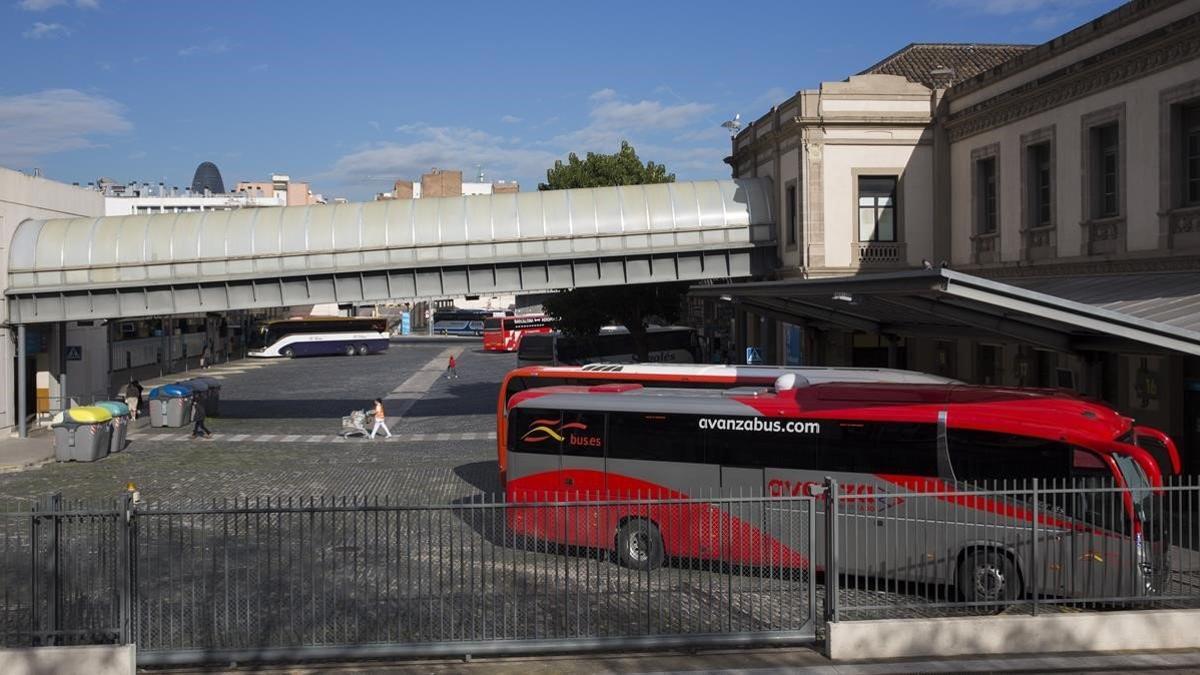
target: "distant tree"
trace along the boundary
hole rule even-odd
[[[648,359],[646,328],[650,320],[672,323],[679,319],[682,296],[687,290],[687,283],[661,284],[567,289],[557,292],[542,303],[546,313],[556,318],[562,331],[585,340],[597,334],[603,325],[618,322],[629,330],[638,358],[644,361]],[[663,183],[675,182],[675,174],[667,172],[665,166],[651,162],[643,163],[632,146],[623,140],[619,152],[612,154],[588,153],[583,161],[574,153],[569,154],[566,164],[559,159],[547,173],[547,182],[539,185],[539,190],[549,190]]]
[[[622,141],[620,150],[613,154],[587,153],[586,159],[580,160],[577,154],[570,152],[566,163],[558,159],[547,172],[547,182],[539,184],[538,190],[549,190],[663,183],[675,182],[675,174],[667,172],[665,166],[652,162],[642,163],[635,150],[627,141]]]

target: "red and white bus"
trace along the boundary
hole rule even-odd
[[[524,335],[548,333],[554,330],[555,322],[552,317],[541,315],[523,315],[519,316],[496,317],[485,319],[483,326],[483,346],[486,351],[513,352],[518,350]]]
[[[938,494],[935,511],[893,523],[898,528],[933,527],[894,538],[900,560],[924,560],[928,552],[915,550],[936,536],[942,544],[945,582],[982,576],[997,580],[964,589],[967,601],[1010,601],[1034,589],[1021,586],[1022,549],[1001,555],[962,555],[988,534],[961,510],[985,510],[1004,523],[986,525],[996,531],[1027,531],[1034,519],[1029,509],[998,498],[969,497],[970,486],[998,480],[1046,479],[1088,481],[1126,490],[1102,492],[1038,518],[1066,548],[1045,551],[1041,563],[1071,567],[1098,560],[1129,561],[1136,554],[1137,584],[1149,589],[1165,557],[1142,538],[1150,499],[1162,480],[1155,461],[1145,450],[1120,440],[1128,432],[1129,420],[1095,403],[1064,397],[1047,397],[1016,390],[955,384],[811,383],[794,374],[785,374],[773,389],[745,388],[724,391],[643,387],[635,384],[542,387],[516,393],[508,403],[506,494],[511,503],[604,501],[602,506],[563,510],[560,523],[552,510],[512,508],[508,525],[516,534],[568,545],[613,550],[624,565],[650,570],[669,558],[718,559],[731,564],[807,564],[809,551],[796,538],[803,529],[778,518],[733,516],[720,504],[691,503],[691,512],[680,514],[677,506],[623,505],[619,500],[654,498],[674,500],[754,492],[776,497],[799,496],[831,475],[870,512],[849,526],[872,524],[904,500],[888,496],[916,492]],[[1080,569],[1081,584],[1095,586],[1130,579]],[[849,554],[848,559],[865,566],[887,563]],[[1106,597],[1104,588],[1087,587],[1089,597]],[[1079,550],[1088,551],[1087,561],[1075,561]],[[710,541],[717,531],[735,534]]]
[[[515,394],[534,388],[559,385],[638,384],[647,387],[722,389],[745,386],[772,387],[780,375],[791,373],[801,376],[810,384],[842,383],[913,385],[962,385],[960,381],[941,376],[899,369],[844,367],[802,367],[681,364],[594,364],[583,366],[533,366],[514,369],[507,374],[502,383],[497,406],[497,447],[501,480],[506,476],[507,404]],[[1149,427],[1133,425],[1133,419],[1123,418],[1121,441],[1141,447],[1156,460],[1160,474],[1164,476],[1180,475],[1182,464],[1176,444],[1165,433]],[[1103,403],[1089,400],[1063,389],[1001,389],[997,391],[1020,393],[1022,397],[1063,398],[1090,402],[1107,415],[1121,417]]]

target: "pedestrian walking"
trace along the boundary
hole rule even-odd
[[[371,429],[371,438],[373,438],[381,428],[385,434],[391,439],[391,429],[388,429],[388,413],[384,412],[382,400],[377,399],[373,401],[376,406],[376,410],[374,410],[374,416],[376,416],[376,423]]]
[[[193,398],[193,416],[194,426],[192,434],[192,438],[209,438],[213,435],[208,429],[204,423],[206,418],[206,410],[198,395]]]
[[[200,368],[203,370],[208,369],[211,358],[211,352],[209,344],[205,341],[200,358]]]
[[[452,354],[449,358],[447,370],[447,379],[457,379],[458,377],[456,367],[457,363],[455,358]]]
[[[125,386],[123,395],[126,403],[129,408],[134,419],[138,419],[143,388],[136,379],[133,379]]]

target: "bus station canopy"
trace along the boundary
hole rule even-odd
[[[1066,353],[1088,350],[1136,352],[1174,352],[1200,356],[1200,274],[1185,272],[1018,278],[1001,282],[943,268],[856,276],[694,286],[691,295],[732,301],[752,312],[794,324],[837,327],[884,335],[923,337],[1003,337]]]

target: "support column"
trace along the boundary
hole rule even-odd
[[[888,368],[894,369],[898,368],[898,338],[893,335],[887,335],[887,356]]]
[[[17,409],[18,433],[21,438],[27,438],[27,424],[26,420],[27,402],[26,392],[27,388],[26,361],[27,356],[26,333],[26,324],[18,324],[17,329],[17,384],[18,392]]]
[[[739,307],[735,308],[734,335],[734,350],[733,359],[734,363],[744,363],[744,358],[745,350],[748,345],[747,340],[747,313],[745,309]]]
[[[769,317],[765,317],[763,323],[763,350],[764,364],[771,365],[777,365],[783,362],[779,357],[778,322],[774,319]]]

